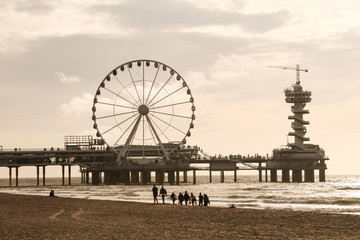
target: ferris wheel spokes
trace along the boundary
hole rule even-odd
[[[158,67],[153,80],[152,83],[151,87],[146,100],[145,105],[149,104],[148,103],[148,99],[149,101],[150,95],[151,93],[157,77],[160,67]]]
[[[149,101],[147,105],[150,105],[151,103],[156,97],[163,89],[172,78],[174,75],[171,75],[168,79],[157,92],[154,97]]]
[[[154,103],[153,103],[150,105],[148,106],[151,107],[162,101],[167,98],[174,94],[184,88],[182,87],[179,88],[171,93],[162,98]]]
[[[192,119],[192,117],[185,116],[173,114],[160,112],[155,111],[151,111],[154,113],[166,115],[174,117],[184,118],[188,119]]]
[[[107,105],[115,107],[123,108],[134,109],[134,107],[132,107],[121,105],[111,103],[99,102],[99,101],[96,103],[100,104]]]
[[[133,113],[135,113],[138,111],[128,111],[130,112],[126,112],[114,114],[100,117],[97,117],[98,121],[100,119],[104,119],[106,118],[118,116],[125,115]]]
[[[137,107],[137,105],[128,100],[116,93],[109,89],[105,87],[103,88],[105,89],[116,96],[120,98],[129,103],[135,107]]]
[[[190,102],[188,101],[184,101],[186,102],[182,102],[170,104],[156,107],[153,107],[151,108],[152,110],[155,109],[163,108],[170,107],[178,105],[187,104]]]
[[[135,82],[130,70],[129,66],[127,66],[128,71],[130,76],[135,90],[139,100],[140,104],[142,104],[141,99],[136,86]]]
[[[102,133],[102,135],[103,135],[109,132],[122,124],[126,122],[132,118],[136,116],[137,115],[133,115],[123,121],[119,123],[107,130]],[[133,124],[132,122],[130,126]],[[135,123],[136,118],[134,121]],[[117,142],[114,144],[115,145]]]
[[[115,74],[115,78],[123,88],[124,90],[125,88],[125,90],[130,96],[134,101],[134,102],[138,104],[138,102],[133,95],[134,94],[131,94],[127,87],[125,87],[123,83],[118,79],[116,75]]]
[[[151,115],[154,117],[165,124],[180,132],[181,133],[186,135],[187,133],[184,132],[177,128],[171,124],[165,121],[154,115]]]

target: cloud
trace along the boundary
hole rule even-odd
[[[63,114],[63,116],[67,117],[71,117],[71,116],[75,117],[79,117],[83,115],[85,113],[90,113],[93,100],[93,95],[89,93],[83,93],[83,95],[79,97],[75,97],[70,100],[66,103],[62,104],[59,109]]]
[[[62,83],[69,83],[80,82],[82,79],[78,76],[73,74],[67,75],[65,73],[59,72],[55,72],[55,74],[58,79]]]
[[[100,4],[92,8],[94,12],[102,11],[111,15],[116,23],[120,26],[124,26],[140,28],[147,31],[152,30],[175,28],[206,26],[219,25],[236,25],[241,27],[249,32],[265,32],[279,27],[283,25],[291,19],[291,15],[289,11],[285,10],[281,10],[272,12],[262,12],[250,14],[246,14],[234,11],[222,11],[227,5],[214,5],[210,8],[204,8],[205,1],[194,6],[192,2],[158,0],[155,5],[153,2],[145,0],[137,0],[127,4],[113,5],[104,5]],[[132,14],[136,11],[136,15]]]

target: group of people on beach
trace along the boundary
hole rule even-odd
[[[200,192],[198,196],[198,202],[196,196],[192,193],[190,193],[190,196],[186,190],[184,194],[183,195],[180,191],[178,195],[178,197],[173,191],[170,197],[174,205],[176,202],[176,200],[178,200],[178,204],[183,205],[184,202],[186,206],[187,205],[197,205],[197,201],[199,206],[206,206],[210,205],[210,201],[208,196],[206,195],[208,194],[203,194]],[[157,186],[155,185],[154,184],[152,190],[154,199],[154,203],[158,203],[157,195],[161,195],[163,204],[165,203],[165,196],[167,196],[167,192],[163,185],[161,188],[159,193]]]

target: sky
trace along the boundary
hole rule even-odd
[[[0,94],[1,105],[0,130],[0,144],[4,149],[19,148],[47,148],[64,146],[64,135],[96,135],[92,125],[92,103],[96,90],[103,79],[112,69],[126,62],[138,59],[149,59],[165,63],[180,73],[187,83],[195,100],[196,112],[195,127],[186,142],[190,145],[197,145],[209,154],[258,154],[262,155],[271,154],[273,149],[287,145],[287,133],[292,131],[288,115],[292,115],[289,104],[285,103],[283,90],[295,83],[295,71],[272,68],[266,66],[299,66],[309,69],[308,73],[301,73],[301,83],[304,89],[312,92],[312,102],[305,107],[311,112],[303,117],[310,122],[307,133],[311,143],[320,145],[328,157],[328,174],[360,174],[358,151],[360,128],[360,44],[360,3],[356,0],[309,1],[289,0],[225,0],[221,1],[203,0],[118,0],[71,0],[67,1],[29,0],[0,0]]]

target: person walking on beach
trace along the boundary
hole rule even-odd
[[[162,186],[160,190],[160,196],[161,194],[163,204],[165,204],[165,197],[167,194],[167,193],[166,189]]]
[[[188,193],[187,192],[186,190],[184,196],[185,203],[187,206],[190,199],[190,197]]]
[[[173,203],[174,205],[177,198],[176,194],[173,192],[170,197]]]
[[[182,193],[180,192],[178,196],[180,206],[181,204],[182,206],[183,200],[184,202],[184,197]]]
[[[153,184],[152,193],[153,191],[154,203],[156,203],[154,202],[158,203],[157,194],[158,196],[158,189],[155,184],[154,186]]]
[[[196,200],[197,202],[195,195],[194,196],[192,192],[190,196],[192,205],[193,207],[195,203],[196,205]]]
[[[204,198],[202,194],[201,193],[200,191],[198,198],[199,198],[199,206],[202,206],[203,204],[203,200]]]
[[[210,201],[207,195],[208,194],[204,194],[204,206],[208,206],[210,203]]]

